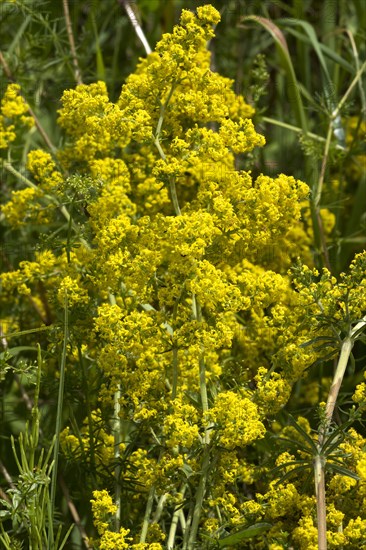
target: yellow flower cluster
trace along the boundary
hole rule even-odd
[[[166,414],[164,421],[163,432],[166,437],[166,445],[173,448],[179,446],[190,448],[197,442],[199,435],[198,418],[197,411],[194,406],[180,402],[182,401],[176,399],[171,403],[175,411],[171,414]]]
[[[58,291],[57,295],[60,305],[65,306],[71,307],[76,304],[88,304],[88,298],[87,289],[80,287],[80,278],[78,277],[74,279],[69,276],[66,276],[61,280]]]
[[[11,200],[2,206],[2,212],[9,225],[14,228],[18,228],[32,222],[37,223],[45,224],[49,222],[49,213],[46,209],[42,210],[40,208],[39,202],[43,195],[42,190],[37,188],[32,187],[14,191],[11,192]]]
[[[98,550],[162,550],[162,545],[158,542],[132,544],[133,538],[129,536],[131,530],[121,527],[117,533],[109,529],[113,520],[113,515],[117,513],[117,508],[107,490],[95,490],[93,493],[93,499],[91,500],[94,523],[100,536],[97,545]],[[160,530],[158,530],[158,536],[160,536]]]
[[[49,196],[50,191],[59,194],[59,188],[62,184],[63,180],[62,174],[57,170],[56,165],[50,154],[42,150],[35,150],[28,153],[27,160],[27,168],[37,182],[37,186],[30,181],[31,186],[21,190],[11,191],[10,200],[3,206],[2,211],[7,221],[12,227],[16,228],[32,222],[38,224],[47,224],[54,217],[56,212],[55,203],[55,198]]]
[[[50,154],[42,150],[32,150],[27,157],[27,168],[34,177],[36,181],[40,184],[41,189],[46,193],[56,190],[61,184],[63,180],[62,174],[56,169],[56,165]]]
[[[25,116],[28,111],[28,106],[20,93],[20,86],[17,84],[9,84],[1,101],[0,118],[0,149],[6,149],[16,138],[16,126],[19,125],[30,127],[34,126],[34,119],[30,116]]]
[[[239,395],[241,393],[230,391],[223,391],[217,397],[213,406],[209,411],[207,415],[208,419],[215,423],[219,445],[227,449],[232,449],[236,447],[243,446],[250,444],[264,436],[266,430],[260,419],[259,413],[257,407],[248,397]]]

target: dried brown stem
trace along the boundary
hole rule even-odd
[[[83,84],[82,80],[80,68],[78,62],[75,44],[70,15],[69,10],[68,0],[63,0],[63,6],[66,25],[67,32],[68,36],[74,69],[74,73],[75,79],[78,85]]]
[[[79,531],[85,547],[88,550],[92,550],[92,546],[90,545],[88,537],[84,528],[81,522],[80,517],[76,508],[70,496],[68,488],[65,483],[61,475],[59,478],[59,482],[64,495],[67,502],[68,507],[76,526]]]

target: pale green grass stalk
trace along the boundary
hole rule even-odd
[[[198,487],[196,493],[191,526],[190,525],[189,535],[187,543],[187,550],[193,550],[196,544],[196,540],[200,521],[202,513],[202,508],[205,495],[210,465],[210,435],[211,425],[205,417],[209,409],[206,376],[206,372],[204,354],[204,350],[202,350],[199,360],[199,385],[200,389],[202,410],[205,427],[204,431],[203,452],[202,465]],[[200,304],[195,294],[192,294],[192,298],[193,316],[198,322],[202,322],[202,313]]]
[[[179,503],[175,508],[172,518],[167,542],[167,550],[174,550],[176,531],[178,526],[178,522],[181,521],[183,533],[186,526],[184,520],[182,523],[182,515],[185,520],[182,509]],[[187,484],[186,483],[182,485],[179,493],[181,501],[183,501],[185,492],[187,488]]]
[[[149,524],[154,501],[155,491],[155,487],[156,486],[152,485],[151,489],[150,489],[146,506],[140,535],[139,542],[141,543],[145,543],[148,531]]]
[[[60,434],[62,426],[63,399],[64,395],[65,377],[67,354],[67,346],[69,335],[68,318],[68,304],[67,291],[65,291],[64,302],[64,320],[63,343],[60,366],[59,390],[58,395],[57,410],[55,432],[54,455],[54,460],[51,483],[49,517],[51,536],[48,542],[48,550],[53,550],[53,529],[53,520],[55,516],[55,503],[57,480],[60,440]]]
[[[121,387],[119,385],[117,390],[114,394],[114,407],[113,426],[114,448],[115,470],[114,468],[115,486],[115,503],[117,507],[115,517],[115,527],[117,532],[119,532],[121,520],[121,490],[120,477],[121,473],[120,460],[120,445],[122,442],[122,430],[120,414]],[[116,305],[116,300],[114,294],[109,293],[109,301],[111,305]]]

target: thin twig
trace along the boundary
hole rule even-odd
[[[24,387],[24,386],[21,382],[19,375],[15,374],[14,373],[14,377],[19,387],[20,392],[23,400],[25,403],[26,407],[28,411],[32,411],[33,405],[32,401]]]
[[[74,67],[74,73],[75,79],[78,85],[83,84],[82,80],[81,73],[78,62],[74,38],[70,16],[68,2],[68,0],[63,0],[63,6],[66,25],[67,32],[69,41],[72,59]]]
[[[136,15],[131,6],[128,0],[119,0],[119,2],[124,8],[135,30],[136,34],[140,40],[145,50],[147,55],[151,53],[152,50],[140,25],[137,19]]]
[[[12,479],[11,475],[10,475],[2,461],[0,459],[0,470],[9,486],[13,489],[16,487]]]
[[[59,478],[59,482],[67,503],[68,507],[73,519],[75,524],[79,531],[85,547],[88,550],[92,550],[92,547],[89,542],[89,539],[83,526],[81,522],[80,517],[76,508],[70,496],[68,488],[65,483],[65,482],[61,475]]]

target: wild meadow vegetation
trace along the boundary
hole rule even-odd
[[[366,547],[366,336],[366,5],[364,0],[275,0],[183,1],[133,0],[53,1],[16,0],[0,2],[2,21],[0,143],[1,154],[0,437],[0,547],[6,549],[184,550],[236,548],[246,550],[357,550]]]

